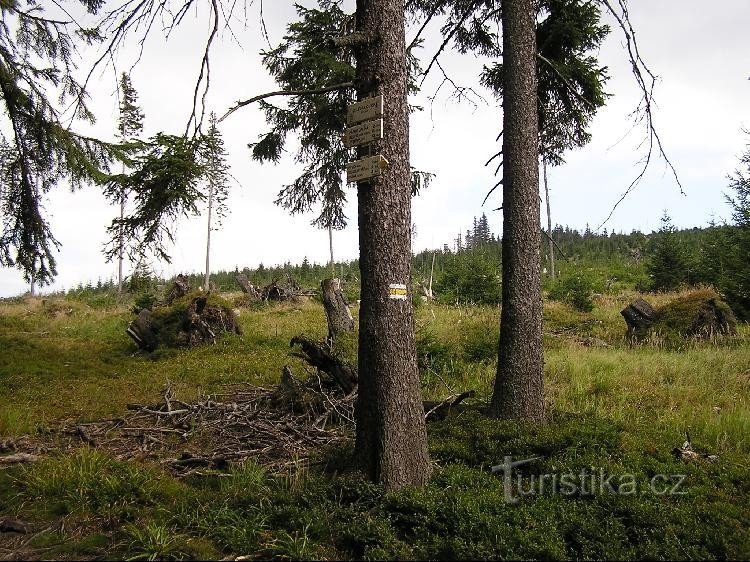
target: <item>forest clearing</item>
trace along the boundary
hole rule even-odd
[[[517,560],[750,560],[750,135],[744,64],[749,45],[747,0],[708,9],[697,0],[632,3],[625,0],[59,0],[0,1],[0,524],[0,560]]]
[[[159,404],[168,383],[175,398],[188,404],[211,395],[219,402],[249,386],[275,388],[286,364],[299,379],[314,371],[290,352],[289,340],[300,333],[323,341],[327,329],[322,305],[318,301],[270,303],[242,309],[239,317],[244,335],[227,334],[212,345],[141,354],[123,332],[132,313],[124,305],[60,298],[20,298],[0,304],[3,385],[0,391],[0,435],[4,453],[31,453],[37,461],[1,469],[0,510],[32,526],[27,534],[1,534],[0,552],[30,558],[211,558],[246,555],[286,558],[744,558],[750,553],[748,454],[750,450],[750,330],[743,323],[737,335],[719,342],[688,342],[676,350],[652,343],[630,345],[620,311],[638,294],[627,291],[595,297],[595,310],[584,314],[561,302],[545,302],[545,392],[549,421],[544,427],[488,419],[478,413],[489,397],[495,373],[498,310],[491,306],[424,305],[417,308],[417,343],[423,397],[438,401],[467,389],[478,392],[459,412],[427,425],[434,474],[426,489],[388,493],[350,470],[351,427],[341,426],[342,441],[301,456],[276,459],[272,470],[251,460],[190,468],[170,463],[181,458],[212,458],[219,445],[207,427],[170,433],[171,423],[161,423],[165,433],[136,432],[129,451],[114,448],[120,428],[91,440],[78,430],[88,423],[128,416],[128,404]],[[545,473],[629,475],[645,484],[657,474],[685,475],[678,495],[642,492],[620,495],[601,490],[523,496],[517,506],[505,501],[503,477],[489,472],[507,456],[541,459],[521,471],[520,487]],[[687,460],[674,455],[688,435],[700,457]],[[675,299],[677,292],[646,296],[655,305]]]

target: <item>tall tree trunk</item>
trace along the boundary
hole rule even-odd
[[[335,277],[335,266],[333,249],[332,228],[329,224],[328,229],[329,240],[330,260],[330,265],[332,277]]]
[[[205,269],[204,288],[206,292],[210,290],[209,282],[210,270],[210,251],[211,231],[211,227],[213,203],[214,186],[212,182],[209,182],[209,191],[207,219],[207,232],[206,255]]]
[[[426,442],[426,433],[416,358],[410,275],[411,243],[411,200],[409,150],[409,125],[403,0],[357,0],[357,31],[373,37],[370,43],[356,48],[358,99],[382,94],[384,101],[384,139],[373,146],[388,160],[389,166],[380,177],[358,184],[358,202],[361,280],[361,303],[359,323],[359,384],[356,408],[356,451],[369,477],[391,490],[410,485],[424,485],[431,474]],[[401,284],[407,287],[408,294],[405,300],[389,298],[391,284]]]
[[[554,282],[555,279],[555,267],[554,246],[554,242],[552,236],[552,230],[551,211],[549,195],[547,169],[547,163],[543,158],[542,162],[543,168],[543,178],[545,194],[546,207],[548,227],[548,241],[549,255],[550,277]]]
[[[123,272],[124,250],[124,242],[123,227],[121,226],[119,231],[118,242],[118,293],[123,294]],[[125,210],[125,195],[123,191],[120,197],[120,220],[124,220]],[[123,164],[123,175],[125,172],[125,168]]]
[[[504,162],[502,268],[502,306],[498,366],[491,408],[497,417],[542,422],[544,418],[542,324],[542,306],[540,280],[540,255],[538,141],[535,21],[535,0],[504,0],[502,14],[504,75],[503,148]]]

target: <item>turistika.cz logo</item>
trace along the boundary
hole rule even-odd
[[[648,479],[639,478],[633,474],[609,474],[602,468],[583,469],[578,473],[552,473],[523,475],[512,469],[541,459],[543,457],[515,460],[510,456],[505,456],[502,464],[491,467],[492,473],[502,473],[504,488],[504,495],[506,503],[514,504],[519,502],[521,497],[543,495],[582,496],[607,495],[636,495],[643,494],[666,495],[682,495],[686,493],[683,486],[686,476],[682,474],[668,475],[658,474]]]

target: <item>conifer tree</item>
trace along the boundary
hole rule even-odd
[[[661,219],[661,226],[651,246],[649,259],[646,266],[646,270],[651,277],[651,289],[658,291],[666,291],[676,289],[679,285],[688,281],[689,267],[686,253],[683,247],[676,229],[672,224],[670,215],[665,211]]]
[[[491,412],[498,417],[539,422],[544,422],[542,315],[539,258],[540,247],[538,161],[539,154],[535,24],[536,13],[534,0],[503,0],[502,16],[504,69],[503,74],[504,108],[503,115],[503,199],[502,304],[497,374],[491,404]]]
[[[60,108],[67,105],[76,119],[92,122],[94,117],[86,105],[84,86],[76,80],[76,41],[91,43],[101,38],[95,30],[87,29],[73,21],[60,20],[46,16],[45,6],[35,5],[30,10],[18,0],[6,0],[0,7],[0,51],[0,98],[7,121],[0,137],[0,144],[8,148],[0,153],[0,207],[4,211],[0,228],[0,265],[19,268],[27,282],[43,285],[50,283],[56,274],[56,264],[53,252],[59,245],[51,230],[44,213],[42,198],[64,178],[74,190],[86,183],[103,181],[109,162],[120,153],[117,147],[76,133],[64,121]],[[102,3],[97,0],[79,0],[90,14],[96,13]]]
[[[209,291],[211,230],[215,229],[213,222],[215,213],[218,225],[226,215],[228,208],[226,203],[229,189],[229,168],[226,161],[227,155],[218,126],[216,115],[212,112],[209,119],[209,129],[204,139],[205,146],[204,153],[206,169],[205,173],[208,193],[207,214],[207,231],[204,285],[205,290]]]
[[[120,79],[119,86],[120,99],[118,125],[118,133],[123,142],[133,140],[143,130],[143,114],[137,103],[137,93],[128,74],[123,72]],[[123,234],[121,230],[118,242],[118,292],[123,293],[123,277],[124,243]],[[123,189],[119,196],[120,214],[120,220],[124,219],[128,193]],[[125,173],[125,164],[123,163],[121,172]]]

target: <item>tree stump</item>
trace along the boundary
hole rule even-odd
[[[244,294],[248,295],[255,300],[260,300],[261,297],[260,292],[255,286],[250,283],[246,275],[240,273],[235,276],[236,281],[240,287]]]
[[[188,283],[186,278],[181,274],[176,277],[173,285],[168,293],[166,297],[166,304],[170,305],[176,300],[188,294],[190,287]]]
[[[655,310],[649,303],[644,300],[639,298],[620,312],[624,318],[628,326],[628,334],[630,337],[639,336],[645,333],[654,323],[657,315]]]
[[[129,336],[135,341],[139,348],[150,352],[154,351],[158,345],[158,340],[154,330],[151,311],[147,309],[142,309],[138,314],[137,318],[130,323],[126,331]]]
[[[324,307],[328,323],[328,340],[329,346],[340,332],[350,332],[354,330],[354,321],[346,299],[341,290],[339,279],[324,279],[321,284]]]
[[[678,297],[656,310],[642,299],[638,299],[620,312],[628,325],[628,336],[640,338],[651,332],[658,334],[662,337],[676,341],[683,338],[711,339],[715,336],[730,336],[736,334],[736,320],[729,306],[712,289],[699,289]]]

